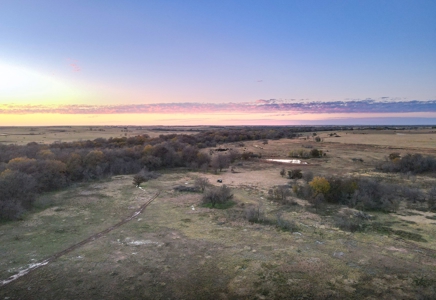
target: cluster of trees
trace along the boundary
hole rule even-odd
[[[384,162],[379,163],[376,167],[377,170],[384,172],[396,172],[416,174],[427,172],[432,172],[436,171],[436,160],[434,157],[426,156],[426,157],[420,154],[408,154],[402,157],[397,153],[391,153],[389,156],[389,160]]]
[[[289,157],[298,158],[318,158],[326,155],[325,154],[323,151],[316,148],[313,149],[309,151],[304,149],[294,150],[290,151],[289,153]]]
[[[401,200],[405,200],[408,207],[433,211],[436,211],[436,188],[432,188],[428,190],[421,189],[417,187],[413,187],[401,186],[397,184],[386,183],[379,180],[367,178],[343,178],[335,176],[325,177],[316,176],[307,184],[300,185],[294,184],[292,190],[297,196],[307,200],[316,207],[323,203],[341,204],[354,208],[370,211],[375,210],[389,212],[396,211],[399,207]]]
[[[350,207],[364,210],[397,211],[399,204],[399,196],[396,189],[393,185],[384,183],[373,179],[361,178],[343,178],[334,176],[328,177],[322,177],[316,176],[306,185],[298,186],[294,189],[299,197],[306,199],[316,207],[325,202],[329,203],[346,205]]]

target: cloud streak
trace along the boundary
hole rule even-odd
[[[273,99],[265,100],[261,99],[253,102],[231,103],[166,103],[144,104],[116,105],[33,105],[7,104],[0,104],[0,114],[91,114],[95,115],[104,114],[151,114],[156,113],[163,114],[186,113],[192,114],[209,113],[263,113],[290,114],[333,113],[397,113],[420,112],[436,112],[436,100],[419,101],[415,100],[410,101],[386,100],[377,101],[372,99],[322,102],[312,101],[290,100],[277,100]]]

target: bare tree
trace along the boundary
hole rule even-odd
[[[195,187],[201,190],[201,192],[204,192],[205,188],[210,185],[209,180],[206,178],[202,177],[198,177],[197,179],[196,177],[195,184],[194,182]]]
[[[211,161],[211,165],[212,167],[215,171],[219,169],[220,173],[224,167],[225,168],[229,167],[230,160],[228,156],[228,155],[219,154],[213,156]]]

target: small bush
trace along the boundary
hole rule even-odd
[[[261,206],[256,207],[251,207],[246,209],[245,213],[245,217],[249,222],[258,224],[275,226],[276,228],[284,231],[288,231],[293,232],[299,230],[299,228],[294,220],[290,221],[282,218],[282,213],[277,213],[275,219],[271,218],[267,218],[261,208]]]
[[[282,202],[285,202],[288,196],[290,196],[291,192],[288,186],[286,185],[280,185],[274,187],[268,191],[268,195],[271,200],[278,200]]]
[[[311,157],[316,158],[321,157],[322,155],[322,151],[315,148],[316,149],[312,149],[310,152]]]
[[[206,178],[199,177],[197,178],[196,179],[194,185],[196,188],[202,192],[204,192],[205,188],[209,186],[210,184],[208,179]]]
[[[324,195],[327,194],[330,189],[330,184],[326,178],[316,176],[309,184],[310,186],[313,190],[315,194],[315,195],[320,194],[320,193]]]
[[[282,214],[281,213],[277,213],[276,216],[276,227],[282,230],[287,231],[294,232],[299,230],[299,228],[295,222],[295,221],[291,220],[293,221],[286,220],[282,218]]]
[[[329,203],[344,204],[348,205],[352,197],[358,186],[357,180],[353,178],[343,178],[332,176],[327,178],[330,185],[330,189],[325,195],[326,201]]]
[[[203,204],[207,205],[213,208],[221,208],[218,206],[224,206],[222,205],[228,204],[233,197],[233,195],[230,188],[225,185],[220,186],[222,187],[217,187],[207,188],[204,193],[202,199]]]
[[[344,231],[354,232],[359,231],[363,231],[365,227],[366,223],[365,221],[357,218],[346,217],[344,216],[342,217],[336,217],[335,220],[335,225],[339,228]]]
[[[313,191],[310,185],[304,185],[302,186],[297,188],[297,196],[303,199],[309,199],[313,197]]]
[[[254,223],[262,223],[264,219],[265,221],[265,216],[263,210],[262,210],[260,205],[255,207],[253,206],[250,207],[245,210],[245,217],[249,222]]]
[[[137,174],[133,176],[133,184],[137,186],[139,186],[141,183],[149,181],[149,180],[158,178],[161,175],[157,173],[152,171],[149,171],[145,168],[144,168]]]
[[[288,171],[288,175],[289,179],[299,179],[303,178],[302,170],[300,169],[296,169]]]
[[[334,219],[335,225],[342,230],[352,232],[363,231],[367,228],[369,224],[368,222],[371,218],[371,216],[363,212],[359,211],[355,213],[349,212],[348,212],[344,215],[336,216]]]
[[[321,192],[313,197],[309,198],[309,203],[310,203],[317,209],[325,202],[325,198],[323,194]]]

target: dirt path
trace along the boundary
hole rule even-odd
[[[28,274],[33,271],[41,267],[46,265],[60,257],[77,249],[103,236],[113,230],[119,227],[135,218],[142,213],[149,204],[159,196],[160,192],[160,190],[138,209],[135,213],[112,226],[83,240],[80,242],[71,246],[68,248],[54,254],[41,262],[29,265],[29,267],[21,271],[5,280],[0,281],[0,287],[4,286],[17,279]],[[140,186],[139,189],[143,190]]]

